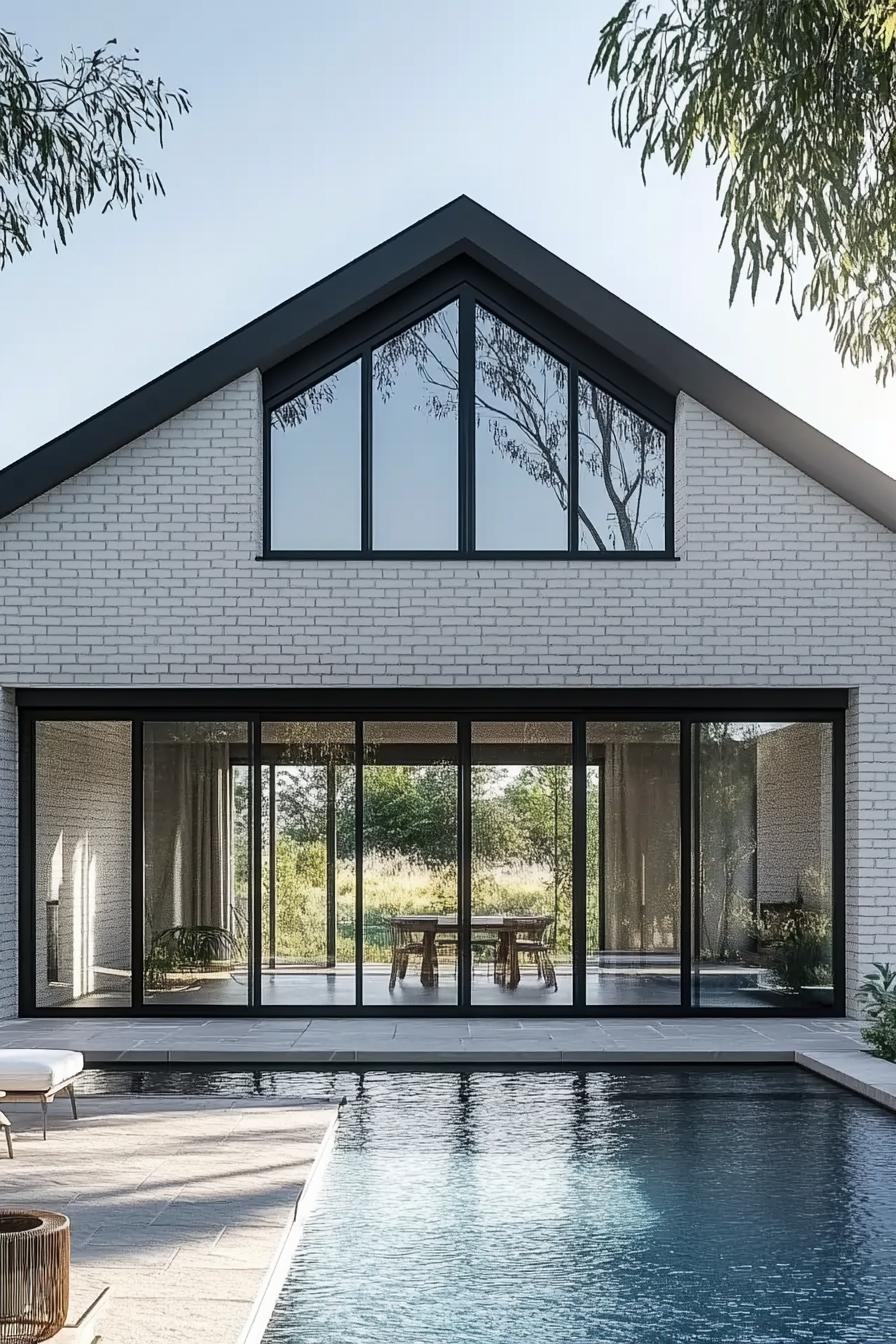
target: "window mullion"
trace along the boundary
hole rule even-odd
[[[144,792],[143,733],[143,720],[133,719],[131,726],[131,972],[131,1008],[140,1010],[144,1005],[145,915],[144,885],[145,881],[143,824]]]
[[[256,714],[248,721],[250,797],[251,816],[249,824],[251,877],[249,887],[249,910],[248,1007],[258,1010],[262,999],[262,935],[263,901],[262,897],[263,877],[262,833],[263,827],[262,786],[262,747],[261,714]]]
[[[699,797],[694,787],[695,775],[694,743],[697,730],[693,718],[687,717],[680,721],[679,761],[680,777],[680,892],[679,941],[681,1006],[686,1009],[698,1005],[699,1000],[694,998],[695,985],[693,971],[694,929],[699,927],[700,913],[698,903],[697,875],[699,871]]]
[[[578,441],[578,371],[576,363],[570,362],[568,366],[568,423],[567,438],[568,460],[567,466],[568,480],[568,549],[573,554],[578,551],[578,468],[579,464]]]
[[[577,718],[573,721],[572,734],[572,855],[571,922],[573,1005],[576,1009],[585,1009],[587,998],[587,808],[587,766],[586,725],[583,719]]]
[[[372,471],[372,422],[373,418],[372,367],[372,349],[368,347],[363,350],[361,361],[361,549],[362,553],[370,553],[373,548]]]
[[[355,887],[354,967],[355,971],[355,1005],[363,1006],[364,978],[364,927],[365,913],[364,890],[364,790],[363,767],[364,741],[362,720],[356,720],[355,725],[354,750],[354,831]]]
[[[458,890],[458,1000],[460,1008],[469,1008],[472,994],[472,958],[471,935],[472,877],[472,769],[471,722],[469,718],[458,720],[458,819],[457,830]]]
[[[459,297],[458,372],[458,442],[459,450],[458,473],[459,487],[458,510],[458,531],[459,549],[461,553],[472,553],[475,548],[475,301],[472,291],[466,286],[461,289]]]

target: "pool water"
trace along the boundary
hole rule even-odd
[[[797,1068],[631,1068],[589,1072],[238,1074],[142,1075],[141,1090],[186,1090],[185,1075],[208,1091],[347,1096],[335,1151],[265,1339],[267,1344],[504,1344],[509,1341],[567,1344],[883,1344],[896,1339],[896,1184],[896,1117]]]

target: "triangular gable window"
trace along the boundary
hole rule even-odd
[[[274,557],[479,555],[497,557],[665,558],[671,555],[671,425],[625,395],[600,372],[601,352],[549,342],[467,283],[413,320],[370,336],[321,373],[285,394],[278,388],[267,398],[266,555]]]

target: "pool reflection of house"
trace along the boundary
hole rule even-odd
[[[5,1012],[131,1013],[843,1011],[847,985],[874,954],[886,955],[896,833],[892,803],[893,575],[896,482],[846,452],[464,197],[0,474],[4,563],[0,796],[0,920],[18,926],[18,995],[12,939],[3,941]]]

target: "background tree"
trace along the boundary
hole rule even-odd
[[[382,853],[397,853],[419,862],[435,864],[455,864],[457,855],[456,828],[457,793],[456,773],[453,766],[440,764],[418,766],[380,765],[364,771],[364,820],[365,846],[371,851]]]
[[[550,489],[565,512],[569,506],[567,447],[567,371],[565,366],[503,321],[481,309],[476,314],[476,376],[475,403],[477,428],[485,426],[497,452],[520,468],[527,476]],[[594,528],[581,506],[578,517],[593,532]]]
[[[697,850],[697,882],[699,893],[701,957],[726,961],[737,958],[745,943],[756,943],[746,918],[756,901],[755,859],[757,851],[756,809],[757,767],[756,731],[722,722],[701,725],[699,749],[700,826]]]
[[[623,146],[641,145],[641,167],[658,154],[677,175],[699,154],[716,172],[716,191],[733,256],[730,298],[745,278],[754,299],[762,275],[774,281],[778,299],[786,290],[797,318],[807,310],[821,311],[843,361],[857,366],[872,361],[883,382],[896,370],[896,5],[890,0],[673,0],[658,5],[628,0],[602,30],[590,76],[604,75],[613,91],[612,131]]]
[[[522,857],[529,862],[541,865],[551,873],[554,924],[550,935],[556,939],[563,919],[563,933],[568,937],[570,932],[572,889],[572,770],[566,765],[546,764],[523,768],[505,792],[506,805],[517,821],[521,842]]]
[[[168,90],[159,78],[143,76],[138,67],[138,54],[117,52],[114,38],[90,54],[76,48],[61,56],[57,73],[44,75],[41,56],[12,33],[0,29],[0,269],[31,250],[35,235],[53,235],[55,247],[66,244],[76,217],[97,200],[105,211],[115,207],[128,209],[134,217],[145,196],[163,194],[162,180],[133,151],[140,137],[157,136],[160,146],[175,117],[189,111],[189,98],[184,89]]]
[[[589,525],[587,531],[598,550],[606,549],[620,539],[624,550],[640,550],[642,541],[659,549],[663,542],[652,532],[652,525],[663,518],[663,495],[665,460],[665,439],[651,423],[581,376],[578,385],[579,418],[578,429],[579,473],[581,482],[591,475],[602,481],[609,507],[603,538]]]
[[[477,431],[487,433],[496,451],[531,478],[550,489],[565,512],[569,507],[567,366],[508,324],[482,308],[477,308],[474,397]],[[578,523],[588,544],[598,550],[613,549],[618,535],[626,549],[638,550],[652,517],[641,511],[646,486],[656,485],[664,468],[665,438],[656,428],[622,406],[601,389],[580,378],[579,387],[580,434],[579,457],[580,479],[595,475],[603,484],[608,503],[606,518],[599,518],[578,499]],[[404,367],[410,362],[428,395],[419,408],[438,420],[456,414],[459,398],[457,329],[450,308],[442,310],[395,337],[378,351],[373,371],[379,394],[390,396]]]

